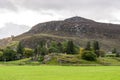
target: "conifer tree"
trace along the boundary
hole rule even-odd
[[[17,53],[20,54],[20,58],[22,58],[24,53],[24,47],[20,41],[17,47]]]
[[[86,46],[85,49],[86,50],[91,50],[91,45],[89,41],[88,41]]]
[[[93,48],[94,52],[97,56],[98,58],[100,55],[99,51],[100,49],[99,42],[98,41],[94,41],[93,44]]]
[[[67,54],[75,54],[75,50],[73,41],[68,41],[66,51]]]

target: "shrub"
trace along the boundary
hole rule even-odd
[[[38,61],[41,62],[44,60],[44,56],[39,56]]]
[[[83,59],[91,61],[95,61],[97,56],[96,57],[96,53],[95,55],[92,51],[85,51],[82,53],[82,57],[81,55],[82,59]]]
[[[29,48],[25,48],[24,51],[24,56],[28,58],[33,56],[33,50]]]
[[[49,53],[58,52],[58,49],[54,47],[50,47],[49,49]]]

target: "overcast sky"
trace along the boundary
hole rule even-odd
[[[19,25],[25,25],[31,27],[36,24],[41,22],[45,22],[47,21],[63,19],[74,16],[79,16],[91,19],[98,21],[112,23],[119,23],[120,25],[120,0],[0,0],[0,28],[3,27],[5,27],[6,24],[11,23]]]

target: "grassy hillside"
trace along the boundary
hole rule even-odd
[[[69,37],[71,36],[61,36],[49,34],[45,34],[41,33],[40,34],[28,35],[24,35],[15,37],[13,40],[16,41],[22,41],[23,44],[27,47],[34,48],[36,45],[37,44],[42,40],[46,40],[49,44],[50,41],[58,41],[56,42],[62,41],[60,42],[64,41],[69,40],[75,41],[73,42],[81,46],[82,47],[84,47],[88,41],[94,42],[92,41],[96,40],[99,41],[101,46],[101,49],[103,49],[107,51],[109,51],[114,48],[120,49],[120,45],[118,45],[119,43],[120,42],[116,39],[103,39],[99,38],[95,39],[91,38],[89,40],[86,36],[86,38],[82,38],[74,36]]]
[[[109,67],[103,66],[95,67],[97,66],[83,67],[78,67],[68,66],[70,67],[66,66],[11,66],[7,67],[9,66],[3,66],[5,67],[0,67],[0,80],[57,80],[55,79],[60,80],[118,80],[120,79],[119,74],[120,76],[120,67],[114,66]]]
[[[13,38],[15,39],[12,40],[18,40],[18,41],[22,40],[24,44],[28,47],[34,48],[35,44],[38,44],[39,42],[39,40],[44,39],[48,41],[58,41],[71,40],[75,42],[75,43],[80,45],[81,46],[85,46],[86,42],[95,40],[100,42],[101,44],[102,49],[107,50],[105,51],[110,51],[111,49],[116,48],[119,50],[120,50],[120,34],[120,25],[114,24],[101,23],[91,20],[87,19],[77,16],[63,20],[57,21],[53,21],[42,23],[40,23],[34,26],[27,32]]]

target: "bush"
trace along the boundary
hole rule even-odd
[[[35,52],[33,50],[29,48],[25,48],[24,51],[24,56],[28,58],[33,56],[33,52]]]
[[[82,53],[82,57],[81,55],[82,59],[83,59],[91,61],[95,61],[97,57],[96,54],[95,54],[91,51],[85,51]]]
[[[39,56],[38,61],[41,62],[44,60],[44,56]]]
[[[49,49],[49,53],[51,53],[56,52],[57,54],[58,50],[58,49],[54,47],[50,47]]]

